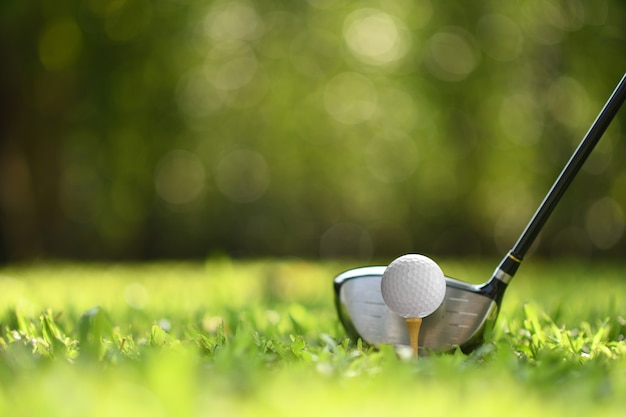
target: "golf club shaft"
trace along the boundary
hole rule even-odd
[[[611,96],[559,176],[512,249],[501,263],[500,269],[511,277],[515,274],[516,270],[564,193],[596,145],[625,100],[626,96],[626,73],[624,75]]]

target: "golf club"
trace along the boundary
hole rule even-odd
[[[419,352],[445,352],[459,348],[464,352],[470,352],[483,343],[487,331],[491,329],[497,317],[505,290],[525,256],[560,199],[620,108],[626,97],[626,73],[617,86],[592,125],[513,247],[504,257],[488,281],[482,284],[470,284],[447,276],[445,297],[440,307],[432,314],[423,319],[419,339]],[[339,318],[349,336],[355,340],[360,338],[368,344],[376,346],[380,344],[409,345],[409,337],[404,318],[394,313],[386,306],[381,293],[381,278],[387,266],[369,266],[343,272],[334,279],[335,302]]]

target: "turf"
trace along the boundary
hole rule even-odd
[[[219,258],[205,263],[109,264],[51,264],[8,266],[0,270],[0,415],[23,416],[314,416],[325,415],[358,416],[560,415],[622,415],[626,404],[626,328],[625,265],[526,262],[506,293],[503,308],[489,342],[471,355],[457,353],[407,360],[390,347],[375,350],[347,338],[335,315],[332,297],[332,277],[353,264],[294,261],[235,261]],[[478,283],[488,277],[495,262],[441,262],[446,274]]]

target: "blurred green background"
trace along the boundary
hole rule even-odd
[[[626,3],[618,0],[579,0],[508,2],[493,1],[433,2],[426,0],[364,1],[332,0],[285,1],[109,0],[3,0],[0,6],[0,98],[0,259],[10,261],[38,258],[113,259],[192,258],[218,254],[252,257],[275,256],[375,259],[414,251],[442,256],[491,256],[504,253],[517,237],[626,69]],[[543,256],[620,257],[625,252],[626,164],[626,112],[623,108],[548,224],[535,251]]]

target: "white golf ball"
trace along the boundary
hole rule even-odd
[[[381,290],[383,299],[390,310],[405,318],[423,318],[433,313],[442,304],[446,289],[445,277],[440,267],[432,260],[426,256],[415,254],[408,254],[395,259],[384,271],[381,282]]]

